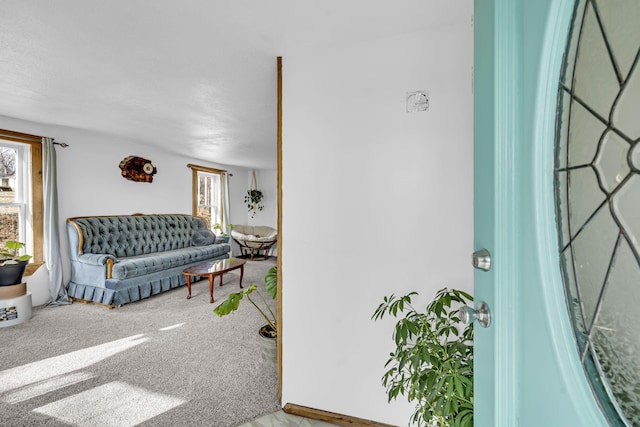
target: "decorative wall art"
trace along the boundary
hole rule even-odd
[[[153,175],[157,174],[157,169],[150,160],[135,156],[128,156],[120,162],[119,166],[122,171],[122,176],[127,179],[138,182],[147,182],[151,183],[153,180]]]

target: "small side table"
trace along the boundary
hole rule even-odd
[[[17,297],[5,299],[0,299],[0,327],[6,327],[16,325],[28,321],[32,316],[32,295],[30,291],[25,294]]]

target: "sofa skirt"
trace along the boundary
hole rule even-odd
[[[75,298],[111,306],[119,306],[136,301],[182,286],[186,285],[186,278],[182,273],[183,270],[191,266],[202,263],[203,261],[193,263],[144,276],[122,280],[110,279],[106,281],[106,288],[80,284],[69,282],[67,289],[69,296]],[[212,260],[224,259],[228,258],[227,254]]]

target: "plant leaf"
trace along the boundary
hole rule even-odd
[[[271,267],[268,271],[264,278],[265,282],[265,288],[267,293],[272,299],[276,299],[277,295],[277,267]]]

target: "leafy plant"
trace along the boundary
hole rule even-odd
[[[248,211],[252,213],[251,217],[253,218],[257,211],[262,211],[264,207],[262,203],[263,194],[260,190],[256,189],[250,189],[252,190],[247,190],[247,194],[244,199],[244,200],[248,207]]]
[[[221,237],[228,237],[229,234],[227,232],[223,232],[222,230],[222,226],[218,223],[215,223],[212,228],[218,232],[219,232]],[[228,223],[227,227],[230,231],[232,229],[232,225]]]
[[[375,311],[371,319],[377,320],[382,319],[385,314],[400,318],[395,326],[393,337],[396,347],[385,365],[386,371],[382,378],[382,383],[386,388],[389,401],[395,399],[400,395],[406,396],[410,402],[417,402],[411,421],[420,425],[447,427],[473,427],[473,324],[462,325],[459,314],[460,307],[472,301],[473,297],[466,292],[446,288],[438,291],[433,301],[427,305],[425,312],[419,312],[411,305],[412,299],[418,293],[412,292],[400,298],[393,295],[384,298],[383,302]]]
[[[251,284],[248,288],[236,293],[231,293],[227,299],[214,308],[213,312],[221,317],[229,314],[237,310],[241,300],[245,297],[259,312],[273,331],[277,334],[277,322],[276,317],[266,300],[258,290],[255,284]],[[265,288],[268,295],[274,300],[277,296],[277,268],[272,266],[265,275]],[[250,295],[254,292],[261,298],[262,307],[254,301]]]
[[[25,244],[21,242],[9,240],[10,241],[6,241],[4,247],[0,248],[0,266],[12,264],[17,264],[20,262],[27,261],[33,257],[27,254],[23,255],[19,255],[20,250],[25,247]]]

